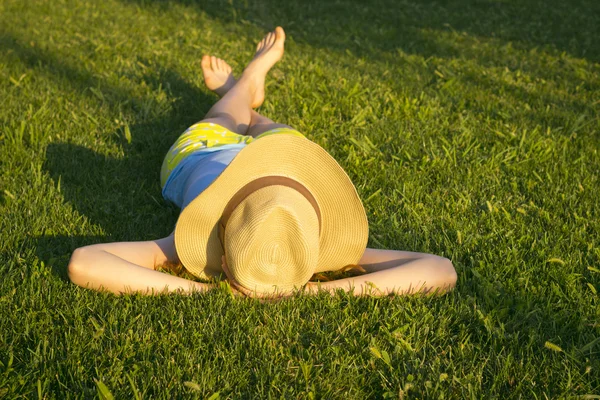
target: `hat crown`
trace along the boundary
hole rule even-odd
[[[262,179],[268,179],[269,183],[280,182],[297,190],[313,205],[312,214],[316,209],[319,222],[319,242],[313,246],[318,254],[318,260],[314,272],[335,271],[349,264],[357,264],[364,253],[368,239],[368,220],[358,193],[349,176],[331,155],[316,143],[304,138],[284,134],[268,136],[252,142],[242,149],[219,176],[181,212],[173,235],[177,254],[187,271],[201,278],[223,277],[222,258],[225,249],[223,236],[230,214],[251,191],[268,185]],[[265,291],[273,291],[273,283]],[[256,286],[245,289],[257,290]]]
[[[300,193],[291,187],[280,185],[273,185],[258,189],[242,200],[232,212],[225,228],[224,239],[224,249],[230,274],[240,285],[258,292],[269,292],[275,290],[288,290],[304,285],[315,271],[319,254],[319,223],[317,214],[310,202]]]

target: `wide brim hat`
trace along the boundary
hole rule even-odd
[[[368,221],[363,205],[351,180],[337,161],[320,146],[306,138],[285,134],[264,136],[252,142],[242,149],[216,179],[181,211],[175,230],[175,245],[178,256],[186,270],[202,279],[222,274],[222,255],[227,259],[228,276],[245,289],[258,293],[289,290],[306,284],[313,273],[338,270],[350,264],[357,264],[364,253],[368,239]]]

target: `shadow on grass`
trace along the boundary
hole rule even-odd
[[[61,235],[45,235],[31,239],[35,243],[36,255],[45,265],[51,269],[53,273],[65,281],[69,280],[67,273],[67,266],[71,255],[74,249],[88,245],[107,241],[105,236]]]
[[[160,189],[157,182],[158,178],[157,163],[148,161],[146,157],[137,153],[118,159],[104,156],[84,147],[68,143],[54,143],[47,146],[44,168],[49,171],[53,179],[61,182],[61,192],[69,203],[73,204],[79,213],[86,216],[91,223],[99,225],[111,235],[110,227],[125,226],[135,238],[143,234],[139,228],[164,223],[164,217],[155,213],[161,208],[164,213],[166,206],[160,195]]]
[[[270,30],[281,24],[295,40],[307,43],[314,47],[322,47],[344,51],[348,49],[359,54],[373,54],[372,50],[393,51],[401,48],[404,52],[421,54],[426,58],[432,56],[441,56],[439,47],[421,35],[422,31],[464,32],[471,36],[514,42],[527,49],[550,46],[578,57],[596,62],[600,60],[600,48],[596,39],[600,34],[600,3],[590,0],[577,0],[569,2],[532,0],[528,2],[483,0],[466,0],[459,2],[428,0],[421,1],[393,0],[378,0],[367,2],[356,0],[319,1],[315,0],[287,2],[283,3],[271,0],[248,1],[244,0],[235,0],[228,2],[213,0],[176,0],[181,4],[196,8],[226,23],[235,22],[250,23],[265,30]],[[169,8],[173,2],[158,0],[122,0],[144,6],[153,5],[163,8]]]
[[[377,0],[367,3],[357,0],[292,2],[284,4],[268,0],[251,2],[236,0],[226,3],[214,0],[178,0],[169,2],[158,0],[120,0],[125,3],[167,10],[176,2],[189,8],[190,12],[205,13],[212,18],[228,23],[250,24],[266,31],[277,25],[284,26],[289,37],[313,47],[330,49],[343,54],[349,51],[356,58],[365,57],[391,64],[398,63],[399,52],[418,55],[423,58],[423,68],[428,69],[432,78],[426,86],[433,84],[441,91],[448,86],[454,87],[449,93],[459,110],[464,107],[481,108],[476,99],[464,94],[460,87],[471,87],[502,99],[509,99],[519,106],[502,116],[507,121],[514,120],[516,114],[524,114],[533,124],[569,132],[574,125],[567,110],[587,117],[595,114],[594,105],[570,95],[563,96],[544,92],[544,85],[534,79],[538,77],[546,79],[557,85],[567,85],[580,81],[584,68],[569,66],[552,75],[545,66],[544,50],[563,52],[595,62],[600,61],[600,45],[591,38],[600,36],[600,5],[586,0],[577,0],[568,4],[556,1],[550,4],[536,0],[527,2],[465,0],[460,3],[443,1],[427,0],[418,2],[408,1]],[[521,87],[523,83],[513,84],[498,79],[496,74],[481,75],[488,68],[507,68],[532,76],[528,89]],[[449,71],[445,79],[437,76],[438,70],[457,59],[465,66],[470,66],[464,71]],[[497,108],[479,110],[487,114],[497,115]],[[553,62],[562,63],[560,56],[552,54]],[[552,116],[548,115],[547,105],[552,105]],[[599,10],[595,17],[590,12],[595,9]],[[435,62],[427,61],[434,56]]]
[[[43,236],[37,238],[37,252],[41,260],[51,264],[53,259],[64,261],[64,266],[74,248],[93,243],[126,240],[151,240],[166,236],[173,228],[179,211],[176,207],[167,205],[161,195],[159,173],[163,158],[170,145],[188,126],[201,119],[214,100],[182,78],[177,72],[159,67],[156,72],[144,77],[145,83],[152,88],[164,88],[168,94],[177,100],[167,112],[160,109],[160,105],[132,93],[127,89],[107,82],[86,71],[71,65],[48,51],[23,45],[15,38],[5,33],[0,36],[0,46],[48,80],[52,81],[65,90],[72,90],[95,102],[99,101],[93,89],[101,90],[103,103],[109,106],[114,115],[129,107],[143,122],[130,126],[131,137],[128,141],[122,132],[115,132],[102,139],[112,142],[123,151],[123,156],[103,155],[79,144],[69,143],[50,143],[47,147],[43,167],[56,183],[60,182],[60,190],[66,202],[72,205],[77,212],[87,218],[85,222],[99,227],[107,236]],[[60,276],[65,277],[64,271],[56,271]]]

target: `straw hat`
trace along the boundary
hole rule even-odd
[[[315,272],[338,270],[349,264],[357,264],[365,250],[368,238],[368,222],[364,208],[355,188],[345,171],[322,147],[306,138],[283,134],[266,136],[252,142],[242,149],[220,175],[182,211],[176,225],[174,239],[177,253],[184,267],[191,273],[201,278],[222,275],[221,258],[225,253],[230,278],[248,291],[259,293],[283,292],[302,287]]]

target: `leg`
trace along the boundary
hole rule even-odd
[[[266,117],[261,115],[254,110],[252,110],[251,121],[247,131],[246,135],[254,137],[254,138],[263,133],[269,130],[277,128],[286,128],[295,129],[288,125],[275,122]]]
[[[283,29],[279,27],[275,31],[266,35],[258,45],[255,56],[244,71],[240,80],[236,82],[231,73],[231,68],[223,61],[214,57],[204,56],[202,60],[202,68],[207,86],[222,97],[209,111],[202,122],[211,122],[221,125],[234,132],[242,135],[246,134],[252,119],[252,109],[261,105],[264,99],[264,80],[268,71],[283,55],[283,47],[285,36]]]
[[[286,128],[295,129],[288,125],[275,122],[253,110],[250,109],[250,119],[249,123],[243,123],[247,120],[245,115],[240,116],[240,109],[234,110],[234,115],[226,112],[213,112],[216,106],[221,104],[225,98],[224,97],[210,109],[206,116],[201,122],[206,122],[215,123],[241,135],[245,135],[255,137],[269,130],[277,128]],[[228,107],[230,103],[225,103],[224,106]]]
[[[245,135],[251,120],[251,104],[253,96],[248,80],[244,81],[240,80],[210,109],[202,121],[215,123],[241,135]]]

